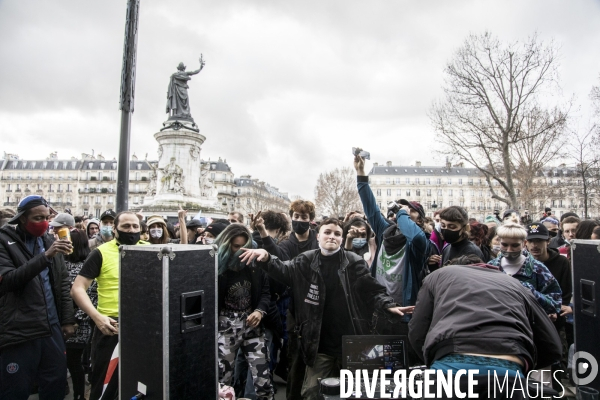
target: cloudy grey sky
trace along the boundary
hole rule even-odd
[[[434,99],[440,98],[444,65],[469,34],[490,31],[504,41],[525,39],[536,31],[543,40],[554,40],[561,48],[561,85],[565,99],[574,95],[584,115],[590,86],[599,84],[600,1],[596,0],[451,0],[422,1],[380,0],[277,1],[273,0],[142,0],[139,27],[135,111],[132,120],[132,151],[142,158],[157,159],[157,146],[153,137],[167,117],[165,110],[168,80],[181,60],[191,69],[197,69],[200,52],[205,56],[206,68],[190,82],[191,113],[207,139],[201,151],[204,159],[226,158],[236,175],[252,174],[291,194],[311,198],[319,172],[351,165],[351,146],[362,146],[371,152],[373,161],[412,164],[418,159],[425,164],[439,164],[432,153],[435,138],[426,112]],[[86,2],[71,0],[0,0],[0,152],[17,153],[23,159],[45,158],[53,150],[63,159],[94,151],[110,159],[117,157],[120,114],[118,108],[126,0]]]

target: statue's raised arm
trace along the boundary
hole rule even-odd
[[[189,72],[186,73],[189,75],[194,75],[199,73],[203,68],[205,64],[205,61],[203,60],[202,53],[201,56],[199,60],[200,62],[200,68],[197,70]]]

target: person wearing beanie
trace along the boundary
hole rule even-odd
[[[2,318],[0,325],[0,399],[28,399],[32,385],[38,382],[40,398],[51,399],[63,399],[65,394],[67,367],[64,341],[75,333],[73,304],[69,294],[70,282],[63,255],[71,253],[73,248],[69,240],[55,240],[48,232],[50,208],[46,200],[39,195],[30,195],[21,200],[16,213],[0,231],[0,314]]]
[[[169,234],[167,230],[167,225],[162,216],[154,215],[149,217],[146,223],[148,227],[149,235],[149,242],[152,244],[164,244],[169,243],[170,239]]]
[[[86,230],[88,238],[89,239],[93,239],[100,231],[100,224],[99,220],[94,218],[88,221]]]
[[[216,239],[227,227],[231,223],[219,222],[214,222],[207,226],[204,232],[203,244],[210,244],[214,243]]]

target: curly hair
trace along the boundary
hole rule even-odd
[[[315,219],[315,206],[312,202],[303,200],[296,200],[290,204],[289,213],[290,217],[293,217],[293,212],[302,213],[308,213],[311,221]]]
[[[472,221],[474,222],[470,222],[471,241],[475,243],[479,248],[483,245],[489,245],[488,232],[488,228],[486,224],[481,224],[476,221]]]
[[[280,234],[284,234],[291,230],[291,225],[288,219],[282,213],[270,210],[268,210],[261,213],[261,217],[263,218],[266,230],[277,230]]]

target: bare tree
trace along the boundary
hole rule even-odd
[[[584,218],[589,218],[589,208],[591,204],[591,199],[596,197],[600,192],[600,153],[599,149],[600,143],[600,134],[597,124],[590,124],[585,131],[581,133],[577,132],[574,136],[574,140],[569,144],[569,151],[571,156],[575,162],[575,171],[577,178],[577,186],[581,188],[581,193],[584,211]]]
[[[564,128],[569,110],[556,106],[543,105],[540,96],[558,88],[557,51],[553,43],[547,44],[540,42],[535,35],[523,43],[504,44],[487,32],[481,35],[470,35],[445,68],[444,98],[434,103],[429,113],[440,145],[439,151],[450,158],[464,160],[483,173],[494,199],[505,203],[512,208],[518,208],[515,172],[523,160],[515,157],[515,146],[532,139],[536,145],[552,143],[543,139],[550,134],[555,134]]]
[[[534,109],[525,116],[522,129],[526,132],[524,139],[512,145],[512,159],[514,184],[520,205],[525,209],[535,213],[544,209],[543,205],[550,196],[545,180],[540,178],[543,174],[543,168],[553,161],[566,158],[567,154],[565,145],[569,142],[570,136],[564,128],[564,124],[552,124],[548,122],[560,117],[556,115],[551,115],[549,111]]]
[[[346,167],[341,169],[336,168],[335,170],[320,174],[315,189],[315,205],[319,214],[334,217],[342,217],[348,212],[356,210],[362,211],[362,204],[360,200],[356,186],[356,174],[353,169]]]

